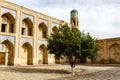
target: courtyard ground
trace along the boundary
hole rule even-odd
[[[4,66],[0,66],[0,80],[49,80],[47,79],[54,80],[120,80],[120,70],[119,65],[77,65],[75,70],[76,76],[72,76],[71,73],[71,69],[69,65],[40,65],[38,66],[16,66],[12,67]]]

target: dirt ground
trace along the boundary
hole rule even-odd
[[[38,66],[13,66],[15,67],[11,66],[13,67],[7,66],[0,66],[0,80],[46,80],[50,79],[53,80],[51,79],[58,80],[82,80],[84,79],[80,79],[79,76],[82,76],[90,74],[96,73],[96,74],[101,71],[110,70],[117,68],[115,65],[115,67],[113,66],[105,66],[97,65],[99,66],[93,65],[77,65],[75,69],[75,72],[76,76],[72,76],[71,71],[71,69],[69,65],[40,65]],[[84,80],[88,80],[90,79],[86,79]],[[96,80],[98,79],[93,79]],[[77,77],[79,78],[76,78]],[[73,79],[74,78],[76,79]]]

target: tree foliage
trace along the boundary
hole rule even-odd
[[[80,57],[81,53],[80,55],[81,46],[80,45],[81,41],[80,38],[81,40],[80,36],[81,38],[81,33],[78,29],[74,28],[71,28],[66,24],[62,26],[61,25],[59,29],[59,33],[53,34],[52,33],[49,39],[48,37],[48,50],[50,50],[50,53],[54,53],[55,55],[55,57],[59,58],[63,56],[68,58],[72,68],[74,65],[75,67],[76,59]]]
[[[96,43],[96,39],[89,35],[89,33],[85,34],[83,33],[85,32],[82,32],[81,39],[81,56],[80,60],[81,58],[81,63],[86,63],[86,58],[92,59],[91,60],[93,63],[95,61],[97,56],[98,46]]]
[[[93,38],[88,34],[84,34],[84,32],[81,33],[77,28],[70,28],[66,23],[65,25],[61,25],[59,28],[59,32],[55,34],[51,34],[51,36],[47,39],[48,43],[47,47],[48,47],[49,52],[55,54],[55,57],[59,59],[60,58],[63,56],[69,59],[69,62],[72,68],[75,68],[76,60],[80,58],[82,60],[84,58],[86,59],[88,57],[92,60],[94,60],[96,58],[98,49],[95,43],[95,38]]]

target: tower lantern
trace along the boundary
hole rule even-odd
[[[70,18],[70,20],[72,28],[79,28],[79,22],[78,15],[78,11],[75,9],[73,9],[70,13],[71,20]]]

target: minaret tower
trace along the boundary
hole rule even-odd
[[[70,17],[71,19],[70,20],[72,28],[79,28],[79,22],[78,15],[78,11],[74,9],[70,12]]]

